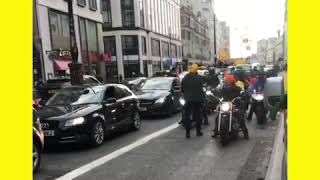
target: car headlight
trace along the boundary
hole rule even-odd
[[[224,111],[229,111],[231,107],[229,103],[223,103],[221,106],[221,110]]]
[[[167,97],[163,97],[158,99],[155,101],[155,103],[160,104],[164,103],[165,102],[165,98]]]
[[[206,91],[206,95],[212,95],[214,94],[210,91]]]
[[[82,124],[84,123],[84,118],[82,117],[78,117],[80,118],[77,118],[66,121],[65,126],[68,127],[69,127]]]
[[[184,106],[186,102],[185,99],[181,98],[180,97],[179,101],[182,106]]]

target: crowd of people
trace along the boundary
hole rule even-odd
[[[241,97],[241,100],[235,103],[241,111],[235,115],[239,118],[239,123],[246,139],[249,139],[249,134],[246,126],[245,119],[245,113],[249,107],[249,100],[251,96],[254,92],[259,92],[263,90],[264,83],[266,79],[266,75],[254,68],[251,75],[247,75],[241,70],[232,69],[231,72],[224,71],[224,76],[223,87],[221,91],[223,100],[227,101],[231,101],[237,97]],[[183,79],[181,84],[182,90],[183,95],[186,102],[185,109],[186,107],[186,117],[185,121],[186,133],[186,138],[190,138],[191,121],[190,114],[192,114],[192,120],[196,122],[196,131],[197,136],[202,136],[201,126],[203,121],[201,113],[206,113],[202,109],[205,102],[205,94],[203,90],[204,85],[212,87],[216,87],[220,82],[218,75],[213,68],[209,69],[209,74],[205,77],[198,74],[198,65],[194,64],[189,70],[189,72]],[[249,121],[252,117],[253,112],[254,108],[254,105],[251,105],[250,111],[248,117]],[[213,131],[213,137],[217,136],[217,121],[215,121],[215,127]],[[208,120],[206,118],[205,124],[208,124]]]

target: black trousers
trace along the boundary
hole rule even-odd
[[[201,113],[201,120],[202,120],[204,124],[208,124],[207,108],[207,105],[205,101],[203,104],[202,102]]]
[[[196,123],[196,128],[198,133],[201,132],[201,123],[202,125],[201,118],[201,114],[202,102],[195,102],[190,101],[186,102],[186,108],[185,112],[186,114],[185,118],[186,132],[189,133],[191,128],[191,122],[190,115],[192,111],[192,118]]]

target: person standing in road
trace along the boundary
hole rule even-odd
[[[205,95],[203,90],[204,80],[201,76],[197,74],[198,69],[198,65],[194,64],[195,65],[192,65],[189,72],[183,79],[181,85],[181,89],[184,96],[184,98],[186,102],[186,117],[185,121],[186,127],[186,138],[190,138],[191,121],[190,117],[191,111],[192,113],[192,119],[196,122],[197,136],[202,136],[203,134],[201,131],[201,116],[200,116],[202,104],[203,104],[205,99]]]

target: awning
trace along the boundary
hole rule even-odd
[[[70,61],[58,60],[54,60],[54,68],[57,70],[68,70],[69,68],[68,64],[72,62]]]

